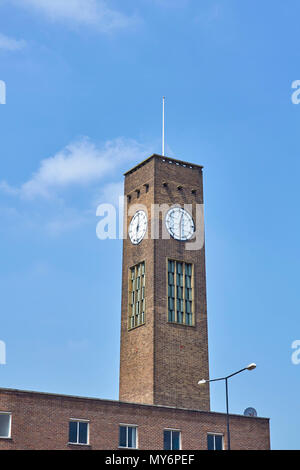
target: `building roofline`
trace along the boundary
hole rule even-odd
[[[36,395],[41,397],[66,398],[78,400],[85,400],[92,401],[115,404],[120,404],[150,408],[172,410],[187,412],[195,412],[205,414],[209,414],[225,416],[226,413],[196,409],[182,408],[171,406],[151,404],[146,404],[133,402],[129,402],[109,399],[105,399],[94,397],[87,397],[72,395],[54,393],[37,391],[31,390],[25,390],[9,388],[0,388],[0,394],[2,393],[29,394]],[[234,417],[266,420],[270,421],[270,418],[262,417],[248,417],[243,415],[237,414],[230,414],[230,416]]]
[[[134,172],[139,168],[143,166],[148,163],[151,159],[156,158],[161,159],[164,161],[191,168],[198,168],[202,170],[203,166],[196,164],[188,162],[173,158],[171,158],[157,154],[152,154],[152,155],[148,157],[144,160],[142,161],[126,172],[124,173],[124,177],[125,176]]]

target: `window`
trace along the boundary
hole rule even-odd
[[[193,311],[193,264],[172,260],[168,260],[168,321],[192,326],[194,324]]]
[[[69,423],[69,443],[78,444],[88,444],[89,436],[89,422],[85,421],[71,420]]]
[[[207,449],[210,450],[223,450],[223,435],[217,434],[208,434],[207,437]]]
[[[131,268],[129,274],[129,293],[128,291],[129,299],[129,329],[134,328],[141,325],[145,323],[145,262],[142,262]]]
[[[10,438],[11,436],[11,413],[4,412],[0,412],[0,438]]]
[[[137,427],[135,426],[124,425],[120,425],[119,432],[119,447],[128,448],[137,448]]]
[[[164,430],[164,450],[180,450],[181,448],[181,435],[180,431],[176,430]]]

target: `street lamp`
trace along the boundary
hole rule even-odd
[[[226,405],[227,425],[227,439],[228,443],[227,445],[227,449],[230,450],[230,435],[229,416],[228,395],[228,379],[246,370],[250,371],[255,369],[256,368],[256,364],[255,363],[251,363],[246,367],[225,377],[214,379],[207,380],[203,379],[198,382],[198,386],[206,383],[224,380],[225,381],[226,391]]]

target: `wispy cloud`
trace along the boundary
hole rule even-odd
[[[121,12],[109,7],[107,0],[13,0],[15,4],[40,13],[52,21],[61,21],[71,23],[77,25],[84,25],[94,27],[103,32],[109,32],[118,29],[128,27],[135,23],[136,18],[130,17]]]
[[[17,195],[19,194],[19,190],[18,189],[11,186],[5,181],[0,181],[0,191],[9,195]]]
[[[138,161],[145,156],[145,148],[133,140],[128,140],[120,138],[107,142],[102,146],[98,146],[85,137],[70,144],[50,158],[42,160],[38,169],[29,180],[17,188],[11,186],[5,181],[0,182],[0,189],[7,194],[14,195],[19,195],[23,198],[28,199],[32,199],[38,197],[51,198],[59,191],[65,188],[76,185],[84,186],[99,181],[124,163],[131,161]]]
[[[183,9],[187,7],[189,5],[190,1],[191,0],[145,0],[146,2],[147,3],[151,5],[155,5],[161,8],[179,8]]]
[[[16,226],[18,230],[23,230],[19,227],[26,227],[30,230],[42,230],[51,236],[58,236],[62,234],[94,222],[95,214],[95,209],[100,202],[118,203],[118,198],[123,192],[123,182],[113,183],[115,177],[130,166],[144,159],[150,150],[134,140],[120,138],[97,145],[86,137],[71,143],[51,157],[42,160],[30,179],[17,186],[12,186],[5,181],[0,182],[0,192],[8,198],[14,197],[16,208],[0,206],[0,217],[2,226],[7,228]],[[8,203],[11,207],[11,198]]]
[[[0,206],[0,232],[10,233],[12,237],[28,234],[28,233],[41,236],[45,235],[52,238],[57,238],[71,231],[79,229],[91,225],[95,225],[95,211],[80,209],[76,207],[69,207],[61,201],[57,201],[41,206],[34,204],[29,204],[25,205],[21,204],[16,207],[4,207],[4,200]]]
[[[0,34],[0,50],[15,51],[22,49],[26,46],[26,42],[23,40],[18,40],[14,38],[9,37],[1,33]]]
[[[52,237],[57,237],[63,234],[79,228],[88,224],[91,223],[91,217],[88,211],[80,211],[74,208],[63,207],[60,210],[59,214],[52,215],[50,219],[41,224],[41,226],[48,235]]]
[[[119,199],[124,193],[124,185],[123,181],[118,181],[120,182],[111,182],[102,187],[96,194],[94,198],[94,204],[92,205],[96,206],[100,203],[109,203],[117,206],[119,203]]]

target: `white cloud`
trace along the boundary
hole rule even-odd
[[[120,138],[107,142],[101,147],[97,146],[86,137],[68,145],[52,157],[42,160],[38,169],[29,180],[20,186],[20,188],[14,188],[4,181],[0,182],[0,189],[7,194],[14,195],[19,195],[23,198],[28,199],[32,199],[38,197],[44,197],[49,198],[55,196],[57,192],[65,188],[76,185],[83,186],[97,182],[109,174],[124,163],[132,161],[137,162],[145,157],[145,148],[133,140],[128,140]]]
[[[75,209],[64,207],[66,208],[61,209],[59,214],[51,218],[42,224],[42,226],[45,232],[52,237],[57,237],[64,233],[68,232],[90,223],[91,219],[87,211],[81,212]]]
[[[162,8],[186,8],[190,2],[190,0],[146,0],[146,2],[150,3],[150,5],[154,4],[155,5]]]
[[[1,33],[0,34],[0,50],[15,51],[19,50],[25,47],[26,46],[26,42],[23,40],[17,40],[13,38],[7,36]]]
[[[56,238],[69,232],[90,225],[95,226],[95,218],[94,211],[90,210],[85,210],[74,207],[69,207],[60,201],[46,201],[50,203],[43,205],[33,204],[25,205],[21,204],[18,208],[14,207],[4,207],[0,205],[0,232],[10,233],[14,236],[24,236],[29,233],[33,233],[40,236],[46,235],[52,238]]]
[[[123,194],[123,181],[113,183],[113,178],[145,158],[150,153],[150,149],[142,146],[134,140],[120,138],[107,142],[102,145],[97,145],[87,138],[82,138],[68,145],[49,158],[42,160],[33,176],[18,187],[11,186],[5,181],[0,181],[0,192],[10,197],[16,197],[15,203],[17,208],[5,207],[0,207],[0,230],[12,230],[13,232],[30,231],[45,233],[49,236],[56,237],[88,225],[95,223],[95,208],[100,202],[104,202],[118,205],[118,197]],[[72,192],[66,190],[71,188]]]
[[[117,29],[127,27],[132,24],[135,20],[116,10],[111,9],[108,5],[106,0],[14,0],[15,4],[23,6],[42,14],[49,19],[53,21],[66,21],[73,24],[82,25],[93,26],[104,32],[108,32]]]
[[[18,189],[11,186],[5,181],[3,180],[4,181],[0,181],[0,191],[9,195],[17,195],[19,194],[19,190]]]
[[[109,203],[118,206],[119,202],[119,198],[124,195],[124,185],[123,181],[118,181],[120,182],[115,182],[109,183],[100,189],[97,193],[94,199],[94,205],[96,206],[100,203]]]

